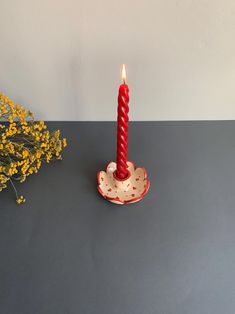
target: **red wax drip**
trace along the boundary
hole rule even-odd
[[[117,170],[116,174],[117,178],[121,179],[125,179],[128,175],[127,165],[128,155],[128,123],[129,119],[128,115],[129,109],[129,90],[128,85],[124,84],[122,84],[119,89],[118,102],[118,109],[117,132]]]

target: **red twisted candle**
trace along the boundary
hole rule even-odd
[[[129,109],[129,88],[127,84],[125,82],[126,78],[126,74],[125,65],[123,65],[122,72],[123,83],[124,84],[120,85],[118,99],[118,109],[117,132],[117,168],[116,177],[121,180],[125,179],[128,175],[127,165],[128,155],[128,123],[129,119],[128,115]]]

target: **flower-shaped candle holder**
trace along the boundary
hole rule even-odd
[[[99,193],[106,199],[111,202],[118,204],[122,204],[133,203],[138,201],[142,199],[148,191],[150,184],[149,179],[148,181],[146,171],[144,167],[135,168],[135,166],[132,162],[128,161],[127,164],[128,176],[123,180],[118,179],[116,176],[116,170],[117,166],[116,162],[110,162],[107,166],[106,171],[101,171],[97,173],[98,189]]]

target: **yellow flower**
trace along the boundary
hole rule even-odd
[[[28,111],[21,105],[17,104],[16,105],[6,96],[0,93],[0,117],[4,124],[0,123],[0,191],[7,187],[9,179],[17,194],[17,192],[12,180],[16,180],[19,182],[24,182],[28,176],[34,173],[37,173],[40,168],[43,161],[48,163],[55,159],[60,160],[62,159],[61,152],[67,145],[66,139],[60,139],[60,131],[58,130],[51,133],[47,130],[47,127],[43,121],[35,121],[32,112]],[[17,197],[17,203],[22,203],[26,200],[21,196]]]
[[[16,199],[16,201],[18,204],[25,203],[26,199],[22,196],[17,196]]]
[[[67,139],[65,138],[63,138],[63,146],[64,148],[67,147]]]

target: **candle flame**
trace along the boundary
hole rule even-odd
[[[122,78],[124,85],[126,82],[126,67],[124,63],[122,66]]]

